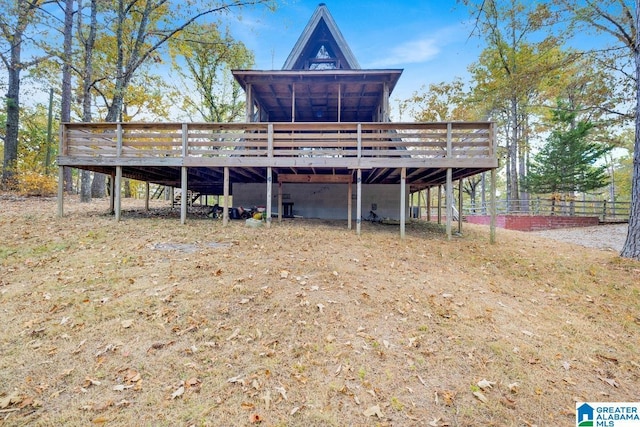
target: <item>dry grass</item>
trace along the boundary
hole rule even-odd
[[[626,261],[609,252],[563,244],[517,232],[498,230],[499,245],[489,245],[487,228],[465,225],[464,235],[449,242],[437,227],[411,223],[406,240],[399,240],[397,227],[365,224],[360,238],[339,223],[292,220],[263,229],[246,228],[241,221],[224,228],[214,220],[193,218],[183,227],[178,219],[128,212],[118,224],[107,214],[104,200],[86,205],[67,201],[67,217],[57,219],[55,201],[5,197],[0,202],[0,309],[3,327],[0,334],[0,425],[239,426],[258,421],[267,426],[420,425],[447,426],[574,426],[574,401],[637,401],[640,397],[639,331],[640,327],[640,263]],[[477,384],[483,378],[496,384],[482,391]],[[486,403],[473,394],[482,392]]]

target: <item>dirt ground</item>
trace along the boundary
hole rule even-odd
[[[531,234],[578,245],[621,253],[627,234],[628,224],[612,224],[610,225],[604,225],[589,227],[581,227],[561,229],[549,230],[532,232]]]
[[[139,200],[126,200],[122,222],[115,222],[103,200],[81,205],[73,197],[65,202],[66,217],[58,218],[54,199],[24,199],[4,194],[0,201],[0,426],[108,425],[173,426],[574,426],[576,401],[639,401],[640,392],[640,263],[619,258],[616,252],[560,242],[531,233],[497,230],[498,243],[491,246],[487,227],[464,225],[463,235],[448,241],[441,226],[410,221],[405,240],[400,240],[398,226],[364,223],[361,236],[336,221],[287,220],[269,227],[251,228],[236,220],[225,227],[194,209],[183,226],[178,212],[156,203],[148,214]]]

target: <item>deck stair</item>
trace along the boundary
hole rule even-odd
[[[200,193],[189,190],[187,192],[187,204],[188,206],[192,206],[194,202],[198,200],[198,197],[199,199],[201,195]],[[180,205],[182,201],[182,192],[180,191],[176,191],[175,194],[173,202],[173,207],[175,207],[180,206]]]

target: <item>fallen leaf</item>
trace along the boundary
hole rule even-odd
[[[510,409],[514,409],[516,408],[515,401],[505,396],[499,401],[505,406]]]
[[[487,403],[488,401],[488,400],[485,395],[481,392],[480,391],[476,391],[472,393],[477,399],[484,403]]]
[[[83,387],[86,388],[93,385],[96,386],[101,385],[101,382],[98,380],[93,379],[89,377],[86,377],[85,380]]]
[[[177,398],[183,395],[185,391],[185,387],[184,386],[180,386],[177,390],[172,393],[171,398],[172,400]]]
[[[283,279],[287,279],[289,276],[289,271],[285,270],[281,270],[280,273],[280,278]]]
[[[294,415],[295,413],[299,411],[300,407],[297,406],[293,408],[290,413],[290,416]]]
[[[491,389],[496,383],[491,381],[485,380],[487,379],[481,379],[477,384],[477,386],[484,390]]]
[[[240,374],[239,376],[233,377],[228,379],[227,382],[232,383],[243,383],[244,381],[242,376]]]
[[[141,380],[141,377],[140,373],[135,370],[131,369],[128,369],[124,377],[124,381],[130,383],[137,382]]]
[[[92,421],[93,424],[103,424],[107,422],[108,420],[108,418],[104,416],[99,416],[95,418]]]
[[[378,416],[377,417],[382,419],[383,415],[380,409],[379,405],[375,405],[371,407],[370,407],[363,412],[364,415],[368,417],[374,416]]]
[[[4,409],[11,405],[17,404],[21,402],[22,402],[22,398],[18,392],[15,392],[10,395],[0,400],[0,409]]]
[[[134,321],[133,319],[128,319],[121,321],[121,326],[124,328],[129,328],[133,325]]]
[[[286,391],[284,387],[275,387],[275,389],[283,398],[286,402],[288,400]]]
[[[530,337],[531,337],[535,334],[534,333],[527,330],[522,330],[521,332],[526,335]]]
[[[517,382],[513,382],[515,383],[508,384],[508,387],[511,393],[517,393],[519,385]]]
[[[608,384],[613,387],[618,388],[619,386],[619,385],[615,380],[610,378],[598,377],[600,380]]]

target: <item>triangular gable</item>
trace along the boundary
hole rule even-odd
[[[316,10],[296,43],[284,65],[282,70],[335,69],[360,69],[360,66],[339,29],[325,4],[321,3]]]

